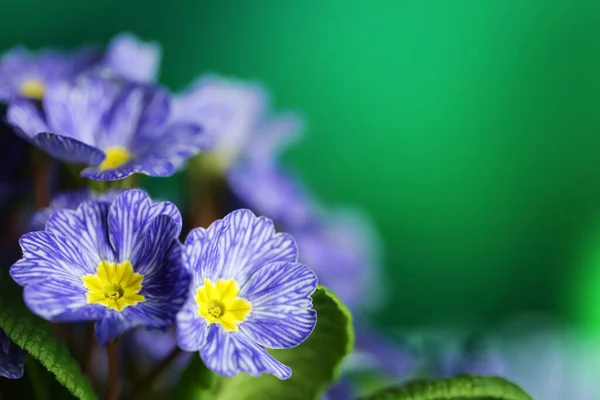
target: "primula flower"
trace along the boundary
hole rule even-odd
[[[110,43],[100,67],[130,80],[142,82],[152,82],[156,80],[159,70],[162,50],[156,42],[146,42],[142,41],[135,36],[129,33],[122,33],[115,37]]]
[[[105,53],[90,48],[67,52],[49,49],[36,52],[32,52],[23,47],[17,47],[5,53],[0,62],[0,101],[13,101],[20,98],[39,100],[43,98],[48,87],[53,84],[74,78],[83,72],[96,69],[108,72],[134,81],[147,82],[154,81],[160,65],[161,51],[159,46],[155,43],[141,41],[133,35],[125,33],[117,36],[110,42]]]
[[[241,160],[258,160],[262,163],[275,160],[279,150],[297,136],[301,123],[296,116],[289,114],[280,115],[274,118],[269,118],[269,102],[266,93],[259,85],[215,76],[200,78],[184,93],[174,98],[173,111],[177,120],[184,120],[200,124],[206,131],[212,143],[210,150],[217,168],[224,173]]]
[[[51,215],[57,210],[66,209],[75,210],[83,202],[87,200],[93,200],[111,203],[122,193],[124,192],[124,189],[112,189],[105,192],[98,193],[88,188],[84,188],[73,191],[58,193],[52,199],[48,207],[37,211],[33,216],[31,220],[31,230],[44,230],[46,223]]]
[[[93,75],[88,75],[69,83],[63,82],[49,86],[42,102],[42,111],[31,102],[23,101],[12,103],[7,110],[7,120],[17,128],[17,132],[50,155],[66,162],[85,164],[89,167],[81,171],[83,177],[99,180],[119,180],[135,173],[140,173],[152,176],[171,176],[191,156],[197,153],[204,145],[204,138],[197,125],[175,121],[170,116],[170,99],[166,91],[156,87],[120,80],[106,79]]]
[[[316,313],[312,308],[311,295],[317,287],[317,278],[309,268],[297,262],[297,249],[293,239],[289,234],[275,233],[272,221],[264,217],[256,217],[251,211],[242,209],[232,212],[223,219],[215,221],[208,229],[198,228],[191,231],[186,240],[184,257],[192,275],[192,283],[187,302],[177,317],[178,344],[185,351],[197,351],[208,368],[223,376],[233,376],[242,371],[254,376],[269,372],[282,380],[291,377],[291,369],[273,358],[264,348],[283,349],[294,347],[304,341],[311,333],[316,323]]]
[[[0,330],[0,377],[3,377],[11,379],[17,379],[23,377],[23,369],[26,356],[27,353],[12,342],[2,330]]]
[[[189,284],[189,275],[183,265],[178,237],[181,230],[181,215],[175,206],[168,202],[152,203],[146,193],[140,190],[129,190],[118,196],[112,203],[92,200],[81,203],[76,210],[63,209],[55,212],[48,220],[45,231],[27,233],[19,239],[24,256],[9,269],[13,279],[24,288],[25,303],[36,314],[48,320],[59,322],[96,321],[96,336],[104,344],[116,338],[129,329],[138,326],[150,328],[164,328],[173,324],[176,314],[184,303]]]
[[[43,98],[48,86],[54,83],[70,79],[94,65],[100,58],[96,51],[86,49],[70,53],[54,50],[45,50],[34,53],[22,47],[17,47],[4,54],[0,62],[0,100],[6,102],[15,100],[19,98],[25,98],[39,100]]]

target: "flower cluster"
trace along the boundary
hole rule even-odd
[[[127,34],[116,37],[104,52],[88,48],[70,53],[49,50],[36,53],[20,48],[7,52],[0,62],[0,99],[7,103],[5,119],[16,135],[82,178],[57,182],[70,190],[58,192],[33,214],[28,231],[19,239],[22,255],[10,268],[10,277],[23,288],[23,299],[30,311],[48,321],[64,323],[93,322],[96,339],[103,345],[114,343],[124,334],[138,329],[155,330],[159,334],[172,327],[177,328],[176,343],[184,351],[197,352],[210,370],[227,377],[243,372],[256,376],[267,372],[285,380],[292,375],[291,369],[271,356],[264,348],[287,349],[302,343],[315,328],[317,317],[310,298],[317,287],[317,276],[300,262],[295,240],[289,234],[276,233],[273,221],[242,208],[214,221],[207,229],[200,227],[190,230],[184,242],[180,242],[184,221],[177,205],[167,201],[155,202],[141,189],[127,189],[134,181],[124,180],[134,174],[166,178],[184,167],[187,160],[200,154],[216,154],[220,171],[225,172],[246,155],[264,159],[259,148],[269,147],[267,137],[296,122],[287,117],[275,125],[265,126],[265,144],[257,147],[247,133],[257,122],[257,113],[264,100],[260,89],[218,77],[202,78],[181,94],[175,95],[154,82],[159,68],[160,48]],[[13,350],[14,345],[3,335],[2,374],[12,378],[22,375],[23,352]]]

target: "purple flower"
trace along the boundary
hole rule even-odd
[[[232,80],[216,76],[210,76],[198,80],[183,94],[174,98],[174,112],[176,120],[184,120],[197,123],[204,127],[212,142],[211,151],[215,158],[215,163],[220,170],[226,171],[240,160],[248,160],[266,162],[274,160],[280,148],[296,137],[301,125],[298,118],[290,114],[284,114],[273,118],[269,118],[269,102],[265,91],[257,84]]]
[[[129,190],[118,196],[112,203],[92,200],[81,203],[76,210],[63,209],[55,212],[48,220],[45,231],[27,233],[19,239],[24,256],[10,268],[11,277],[24,288],[25,303],[36,314],[50,321],[63,322],[96,321],[96,335],[103,345],[116,338],[126,331],[138,326],[159,329],[172,325],[189,289],[189,275],[182,264],[181,245],[178,240],[181,229],[181,215],[175,206],[169,202],[153,203],[142,190]]]
[[[101,201],[111,203],[125,190],[121,189],[113,189],[106,192],[100,193],[95,192],[87,188],[74,191],[59,193],[52,198],[49,207],[37,211],[33,216],[31,222],[31,230],[44,230],[46,223],[51,215],[56,211],[63,209],[68,209],[75,210],[83,201],[92,200]]]
[[[4,54],[0,62],[0,100],[7,102],[22,98],[38,100],[43,98],[48,86],[74,77],[88,68],[98,61],[100,57],[97,52],[87,49],[69,53],[53,50],[45,50],[34,53],[22,47],[17,47]]]
[[[2,330],[0,330],[0,377],[3,377],[11,379],[17,379],[23,377],[23,369],[26,356],[27,353],[12,342]]]
[[[289,235],[275,232],[272,221],[264,217],[257,218],[250,210],[238,210],[215,222],[207,229],[197,228],[191,231],[185,243],[185,258],[192,275],[192,283],[186,304],[177,317],[178,346],[187,351],[197,351],[208,368],[222,376],[233,376],[243,371],[253,376],[269,372],[282,380],[291,377],[291,369],[271,356],[264,348],[284,349],[296,346],[305,340],[312,332],[316,323],[316,313],[312,308],[311,294],[316,290],[317,278],[309,268],[297,262],[297,250],[293,238]]]
[[[360,211],[347,209],[330,212],[317,212],[320,218],[315,217],[311,223],[292,231],[301,253],[301,261],[311,266],[319,278],[320,282],[331,289],[355,312],[369,309],[379,304],[385,296],[381,282],[380,248],[377,236],[368,219]]]
[[[113,73],[130,80],[142,82],[151,82],[155,81],[160,67],[161,53],[161,48],[156,42],[146,42],[142,41],[135,36],[129,33],[122,33],[114,38],[110,43],[107,50],[102,63],[102,67]]]
[[[260,214],[268,216],[278,223],[290,230],[298,229],[310,223],[313,218],[315,203],[299,180],[295,179],[288,173],[283,172],[275,166],[249,162],[240,162],[226,173],[231,191],[248,207]]]
[[[42,111],[29,101],[14,102],[9,107],[7,113],[8,120],[22,136],[52,156],[66,162],[84,164],[89,166],[80,173],[84,177],[99,180],[119,180],[138,172],[151,176],[171,176],[191,156],[197,153],[204,145],[204,138],[197,125],[175,121],[171,118],[169,94],[160,88],[121,80],[103,79],[97,76],[88,75],[79,78],[73,82],[62,82],[49,86],[42,102]]]

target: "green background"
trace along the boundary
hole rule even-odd
[[[297,109],[307,118],[306,139],[289,152],[286,159],[328,203],[362,206],[373,216],[387,249],[386,266],[394,296],[377,318],[386,327],[449,319],[482,323],[498,321],[517,312],[537,310],[564,316],[588,315],[600,279],[589,279],[600,264],[586,259],[600,206],[600,4],[597,0],[375,1],[138,1],[22,0],[3,5],[0,44],[3,49],[18,43],[33,47],[56,45],[70,47],[85,42],[103,43],[123,29],[163,43],[164,55],[161,81],[178,90],[200,73],[215,72],[263,81],[270,88],[277,110]]]

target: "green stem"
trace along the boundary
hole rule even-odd
[[[39,365],[37,361],[31,357],[28,357],[25,368],[26,374],[30,380],[35,397],[36,400],[45,400],[49,399],[48,394],[48,390],[46,386],[40,370]]]

